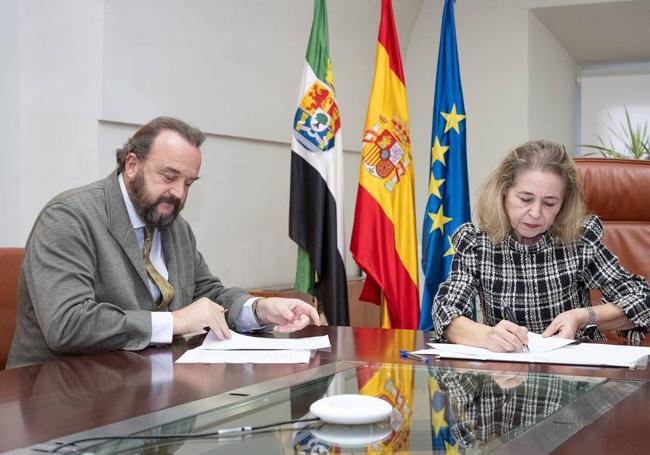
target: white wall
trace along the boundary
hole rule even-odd
[[[569,151],[575,151],[576,137],[578,126],[579,93],[578,80],[580,72],[579,68],[567,52],[533,13],[529,13],[529,97],[528,101],[529,133],[529,139],[545,139],[564,144]]]
[[[19,107],[18,94],[18,52],[19,48],[17,28],[18,16],[18,0],[7,0],[0,3],[0,61],[2,65],[0,72],[0,135],[2,139],[0,147],[2,162],[0,169],[0,204],[3,214],[0,218],[0,245],[5,243],[10,245],[22,237],[19,225],[14,218],[19,212],[19,202],[16,197],[17,193],[15,186],[19,183],[15,177],[20,167],[19,141],[16,132],[18,128]]]
[[[587,144],[600,145],[599,136],[609,145],[609,138],[611,138],[617,150],[622,150],[621,144],[609,130],[612,126],[616,131],[620,131],[619,123],[626,123],[625,112],[625,107],[627,107],[633,125],[650,125],[650,67],[645,64],[645,68],[634,65],[627,67],[623,65],[620,69],[623,73],[618,74],[610,68],[585,72],[581,80],[581,144]],[[581,153],[596,153],[599,157],[597,150],[582,148]],[[625,70],[641,72],[632,74],[626,74]],[[607,74],[612,72],[616,74]]]
[[[3,196],[9,198],[6,208],[3,202],[3,220],[0,233],[0,246],[13,246],[23,244],[36,215],[46,201],[62,190],[91,181],[96,177],[97,124],[101,99],[101,50],[103,2],[99,0],[72,0],[61,2],[26,1],[2,3],[14,13],[6,17],[2,14],[2,28],[8,36],[1,46],[10,56],[9,64],[3,64],[2,91],[9,93],[7,105],[0,107],[1,115],[9,117],[9,125],[3,135],[2,152],[4,177],[0,189]]]
[[[0,74],[0,93],[7,102],[0,106],[0,119],[7,119],[8,131],[1,145],[3,161],[0,202],[9,222],[0,223],[0,245],[22,245],[41,205],[59,191],[104,177],[114,166],[114,152],[139,125],[160,114],[175,115],[207,131],[201,181],[193,187],[184,215],[191,221],[210,267],[228,283],[250,287],[292,283],[296,248],[287,235],[288,212],[290,120],[294,112],[311,19],[311,2],[292,0],[211,1],[207,0],[64,0],[8,0],[0,8],[1,58],[10,66]],[[570,65],[565,61],[561,73],[551,76],[536,73],[546,68],[552,74],[558,61],[566,60],[551,38],[529,16],[531,7],[540,6],[540,1],[496,0],[465,0],[455,3],[460,64],[467,114],[469,173],[473,201],[484,178],[508,149],[530,138],[530,133],[549,134],[554,131],[544,129],[554,109],[563,109],[560,123],[568,111],[562,102],[549,103],[539,114],[528,109],[534,87],[565,93]],[[374,65],[380,0],[329,0],[330,45],[342,118],[345,154],[346,228],[349,242],[356,195],[361,137]],[[416,170],[417,222],[420,226],[427,186],[434,80],[443,1],[394,0],[410,107],[412,141]],[[532,52],[553,65],[530,62]],[[348,274],[357,272],[348,257]],[[564,130],[557,137],[570,135]]]
[[[103,119],[140,125],[161,113],[171,113],[196,125],[208,133],[289,143],[291,123],[296,107],[312,16],[312,2],[291,0],[249,0],[236,2],[225,0],[139,0],[135,1],[105,0],[104,92]],[[333,62],[338,101],[342,116],[345,149],[360,151],[361,136],[374,64],[380,9],[380,1],[351,2],[343,0],[329,0],[330,52]],[[397,1],[396,21],[405,49],[422,1]],[[156,20],[149,19],[154,11]]]

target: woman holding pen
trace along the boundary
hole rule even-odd
[[[567,338],[606,339],[599,329],[619,330],[630,339],[637,341],[647,333],[646,327],[650,322],[650,288],[645,280],[624,270],[617,259],[602,243],[603,225],[596,216],[587,216],[581,196],[574,163],[562,145],[542,140],[525,143],[510,152],[486,182],[477,207],[478,225],[467,223],[459,227],[453,238],[455,253],[448,280],[441,285],[433,303],[432,315],[437,335],[451,342],[483,347],[499,352],[520,351],[528,341],[528,331]],[[471,321],[471,299],[477,293],[483,310],[484,324]],[[604,297],[601,305],[591,306],[588,291],[593,288],[601,289]]]

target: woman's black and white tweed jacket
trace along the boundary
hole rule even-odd
[[[565,311],[590,305],[588,291],[593,288],[600,289],[603,294],[603,302],[612,302],[620,307],[637,328],[621,334],[638,340],[650,323],[650,287],[642,277],[631,274],[622,268],[617,258],[602,244],[603,224],[596,216],[589,216],[584,221],[582,238],[574,244],[569,245],[556,241],[548,231],[535,244],[525,245],[520,243],[511,235],[499,244],[493,243],[486,234],[479,231],[470,223],[462,224],[452,237],[455,251],[448,280],[441,285],[433,303],[432,315],[436,331],[439,335],[457,315],[471,316],[471,298],[478,293],[483,312],[485,324],[493,326],[506,317],[503,312],[504,305],[509,305],[514,311],[517,324],[527,327],[532,332],[541,333],[557,315]],[[594,339],[605,339],[601,332],[595,331]]]

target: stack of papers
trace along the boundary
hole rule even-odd
[[[458,344],[428,343],[433,349],[426,349],[413,352],[414,354],[427,355],[433,355],[444,358],[475,360],[489,360],[515,362],[567,364],[576,365],[610,366],[634,368],[640,361],[650,354],[650,347],[643,347],[587,343],[578,343],[572,340],[553,337],[545,338],[538,334],[529,333],[529,352],[520,352],[498,353],[487,349]]]
[[[302,338],[264,338],[248,336],[233,332],[231,338],[226,340],[219,340],[211,330],[200,347],[187,351],[178,359],[177,363],[280,363],[309,363],[311,350],[331,347],[328,335]]]

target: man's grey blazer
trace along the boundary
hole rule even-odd
[[[27,241],[18,287],[18,314],[16,331],[7,363],[8,367],[22,366],[74,354],[91,353],[123,349],[138,350],[148,346],[151,338],[151,311],[157,310],[149,290],[145,264],[119,187],[117,170],[106,178],[83,187],[64,192],[50,201],[38,216]],[[228,309],[228,323],[232,327],[249,295],[239,288],[226,288],[210,271],[196,245],[196,241],[188,222],[179,216],[168,228],[161,230],[162,247],[169,273],[169,281],[177,292],[168,310],[180,309],[201,297],[208,297]]]

